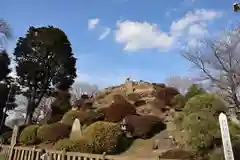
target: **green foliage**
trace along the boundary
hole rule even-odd
[[[92,124],[85,129],[83,135],[92,140],[93,141],[94,149],[94,153],[101,154],[104,152],[109,153],[109,154],[118,152],[117,149],[123,134],[122,133],[121,129],[119,124],[108,122],[99,121]]]
[[[82,125],[86,125],[86,126],[91,124],[99,120],[104,118],[101,112],[90,111],[74,110],[70,110],[69,112],[65,113],[62,119],[62,123],[67,125],[72,126],[73,123],[76,118],[80,120],[80,122]]]
[[[87,112],[82,111],[78,110],[70,110],[69,112],[65,113],[62,119],[62,123],[67,125],[72,126],[73,123],[76,118],[79,119],[81,124],[84,124],[88,117],[89,117],[87,113]]]
[[[54,147],[55,147],[56,150],[62,150],[68,152],[74,152],[89,153],[93,153],[94,151],[94,147],[92,142],[91,139],[85,138],[86,137],[82,137],[77,140],[63,139],[62,139],[57,142]]]
[[[240,138],[240,129],[239,125],[236,124],[230,120],[228,122],[229,130],[231,137],[232,140],[239,140]]]
[[[10,87],[9,83],[10,84],[12,80],[12,78],[7,75],[11,72],[11,69],[9,67],[10,63],[10,59],[6,51],[1,51],[1,48],[0,51],[0,88],[0,121],[6,118],[6,115],[4,115],[3,110],[3,109],[5,106],[8,99],[8,102],[7,109],[12,109],[16,107],[15,101],[15,97],[17,90],[18,92],[18,88],[16,85],[12,85],[11,93],[9,96]],[[1,31],[1,19],[0,21],[0,33]],[[1,35],[0,37],[1,39]]]
[[[39,128],[37,134],[37,138],[42,142],[55,142],[59,140],[60,139],[62,139],[68,137],[70,133],[71,128],[68,126],[64,124],[58,123],[54,123],[52,124],[44,125]]]
[[[182,110],[184,107],[186,103],[186,99],[184,95],[180,94],[179,94],[175,96],[174,97],[171,102],[171,103],[174,107],[176,110]]]
[[[193,97],[200,94],[206,93],[206,91],[200,87],[198,86],[200,85],[194,84],[189,87],[187,92],[185,96],[186,100],[188,100]]]
[[[65,33],[61,30],[52,26],[42,27],[36,28],[31,26],[24,37],[19,37],[16,47],[13,54],[16,65],[16,72],[19,77],[19,84],[23,87],[29,88],[24,92],[29,101],[27,111],[30,118],[35,109],[40,102],[43,96],[49,95],[52,89],[57,86],[61,90],[67,90],[73,83],[76,76],[76,67],[75,69],[76,60],[73,56],[71,45]]]
[[[7,157],[6,159],[7,155],[4,153],[0,153],[0,160],[7,160]]]
[[[227,109],[225,105],[219,98],[212,94],[209,94],[205,93],[207,94],[202,94],[195,96],[188,101],[184,108],[182,112],[184,114],[180,117],[182,118],[182,122],[181,126],[185,133],[184,139],[187,145],[192,149],[197,150],[206,149],[212,146],[214,141],[220,137],[220,132],[218,120],[218,117],[221,112],[226,113]]]
[[[217,148],[211,152],[210,152],[209,156],[209,160],[225,160],[224,156],[223,149],[224,148],[221,147]],[[233,141],[232,142],[232,149],[233,151],[234,159],[239,160],[240,158],[240,142],[239,140],[235,140]]]
[[[0,143],[3,144],[10,144],[11,143],[12,131],[7,131],[9,132],[6,132],[2,134],[1,133],[0,139]]]
[[[7,76],[11,71],[11,69],[9,67],[10,63],[10,59],[7,53],[5,52],[7,51],[3,51],[1,52],[0,53],[0,74],[1,72],[0,77],[0,81],[1,81],[7,78]]]
[[[206,93],[204,89],[200,88],[197,84],[192,84],[194,85],[190,86],[186,94],[185,95],[185,96],[181,94],[179,94],[175,96],[174,97],[171,102],[171,103],[177,111],[181,111],[184,107],[188,100],[195,96]]]
[[[206,113],[208,112],[213,116],[218,118],[219,114],[222,112],[226,113],[227,112],[227,108],[223,101],[213,94],[209,94],[208,93],[204,94],[201,94],[194,97],[189,100],[185,106],[183,110],[184,114],[187,116],[193,113],[200,112]]]
[[[57,90],[54,94],[55,99],[51,105],[52,113],[54,115],[62,115],[71,109],[72,107],[70,103],[70,99],[71,97],[69,92],[67,91],[69,90],[64,91],[60,90]]]
[[[225,160],[223,153],[223,152],[222,148],[217,148],[213,150],[209,155],[209,160]]]
[[[37,142],[37,131],[39,127],[38,125],[31,125],[27,127],[23,129],[23,130],[20,135],[19,139],[20,143],[27,145],[29,145],[36,144]]]

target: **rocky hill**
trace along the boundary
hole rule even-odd
[[[117,101],[121,104],[121,101],[125,100],[136,108],[138,114],[143,115],[154,115],[160,118],[165,118],[168,113],[168,111],[171,107],[171,101],[173,97],[179,93],[175,88],[169,87],[164,84],[160,83],[151,83],[142,81],[138,81],[138,82],[127,79],[124,84],[107,88],[103,91],[96,94],[93,98],[93,106],[97,108],[103,108],[108,107],[113,103]]]

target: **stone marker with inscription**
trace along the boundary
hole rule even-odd
[[[227,117],[224,113],[221,113],[219,116],[219,120],[221,132],[222,141],[224,152],[224,154],[225,160],[234,160],[234,157],[232,147],[229,131]]]
[[[82,136],[82,127],[79,119],[76,118],[73,123],[71,133],[70,135],[70,139],[77,139]]]

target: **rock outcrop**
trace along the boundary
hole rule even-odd
[[[179,93],[175,88],[169,87],[164,84],[151,83],[147,82],[140,81],[138,82],[134,81],[130,81],[129,79],[124,82],[126,83],[116,86],[115,86],[107,88],[103,91],[96,94],[93,98],[93,106],[97,108],[104,108],[108,107],[113,106],[113,103],[124,104],[126,107],[126,101],[128,104],[128,106],[134,106],[136,109],[137,114],[142,115],[153,115],[158,117],[162,119],[168,114],[168,111],[171,107],[171,103],[170,103],[173,97]]]

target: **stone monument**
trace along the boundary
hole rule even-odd
[[[79,119],[76,118],[73,123],[71,133],[70,135],[70,139],[77,139],[82,136],[82,127]]]
[[[221,132],[222,141],[224,153],[225,160],[234,160],[234,157],[232,147],[229,131],[227,117],[224,113],[221,113],[219,116],[219,120]]]

